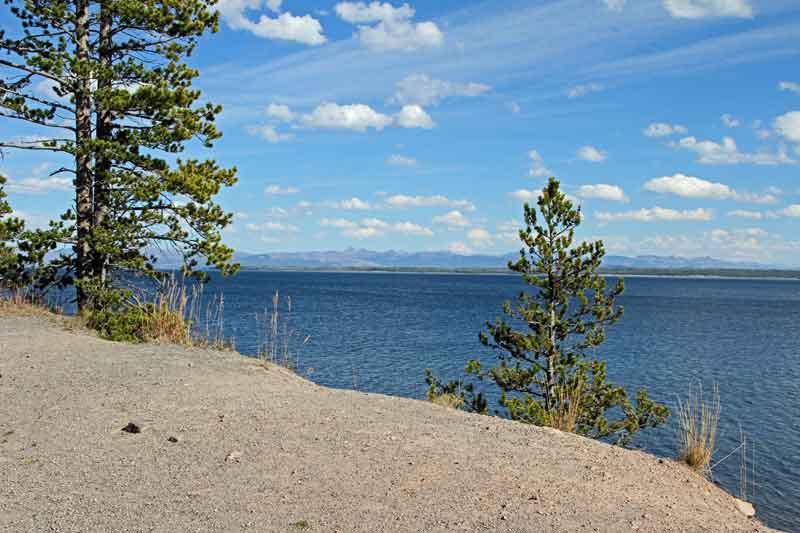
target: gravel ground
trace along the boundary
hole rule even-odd
[[[419,401],[319,387],[279,367],[266,367],[236,354],[168,346],[119,344],[68,331],[56,321],[39,317],[0,317],[0,530],[9,531],[397,531],[771,531],[736,511],[733,497],[674,462],[563,433],[450,410]],[[140,434],[121,431],[130,421],[142,428]]]

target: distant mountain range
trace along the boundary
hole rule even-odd
[[[349,248],[342,251],[323,251],[258,254],[238,253],[233,258],[245,268],[258,268],[262,269],[277,268],[329,269],[350,268],[378,269],[382,268],[483,269],[500,269],[505,268],[509,260],[515,260],[519,253],[511,253],[503,255],[460,255],[448,251],[420,252],[387,251],[380,252],[363,249]],[[715,269],[769,269],[774,267],[760,263],[728,261],[707,257],[694,258],[650,255],[633,257],[610,255],[605,258],[603,266],[608,269],[692,269],[696,270]]]

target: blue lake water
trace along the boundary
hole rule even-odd
[[[748,435],[750,448],[755,450],[754,501],[760,518],[770,526],[800,532],[800,410],[797,400],[800,389],[800,281],[729,279],[688,279],[636,277],[626,279],[625,315],[619,324],[608,330],[608,339],[596,355],[609,361],[609,378],[633,391],[637,387],[647,387],[652,397],[675,408],[678,396],[685,397],[691,384],[702,381],[708,391],[715,381],[720,387],[722,410],[716,458],[721,458],[738,446],[740,425]],[[501,314],[502,301],[514,297],[524,286],[519,278],[509,275],[279,272],[243,272],[233,278],[213,280],[206,293],[224,292],[226,332],[243,354],[257,354],[264,327],[263,315],[275,290],[293,299],[296,355],[300,373],[322,385],[417,398],[425,398],[424,369],[431,368],[439,377],[461,377],[465,362],[476,357],[491,359],[477,339],[485,321]],[[634,444],[660,456],[676,456],[677,445],[674,416],[666,427],[642,432]],[[714,468],[714,479],[733,494],[738,494],[740,457],[736,454]],[[300,344],[306,334],[312,336],[308,344]]]

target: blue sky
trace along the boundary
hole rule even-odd
[[[552,173],[584,210],[581,238],[603,238],[611,254],[703,255],[800,267],[800,4],[795,0],[584,0],[477,2],[462,0],[373,3],[284,0],[223,0],[220,32],[203,39],[191,61],[202,71],[197,83],[207,98],[224,106],[219,125],[225,135],[210,152],[190,146],[189,155],[214,158],[239,169],[239,184],[221,195],[221,203],[237,217],[224,239],[235,248],[250,252],[340,249],[350,246],[382,250],[452,250],[461,253],[498,253],[518,249],[515,233],[521,219],[521,209]],[[60,162],[30,154],[10,154],[0,162],[14,206],[35,225],[64,210],[70,201],[69,184],[47,176]],[[2,137],[32,134],[31,130],[1,120]]]

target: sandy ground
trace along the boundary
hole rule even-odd
[[[117,344],[70,332],[46,318],[0,318],[0,531],[519,531],[770,531],[754,519],[747,519],[735,509],[733,498],[676,463],[559,432],[456,411],[413,400],[322,388],[277,367],[265,368],[236,354],[166,346]],[[142,426],[141,434],[120,431],[131,421]]]

